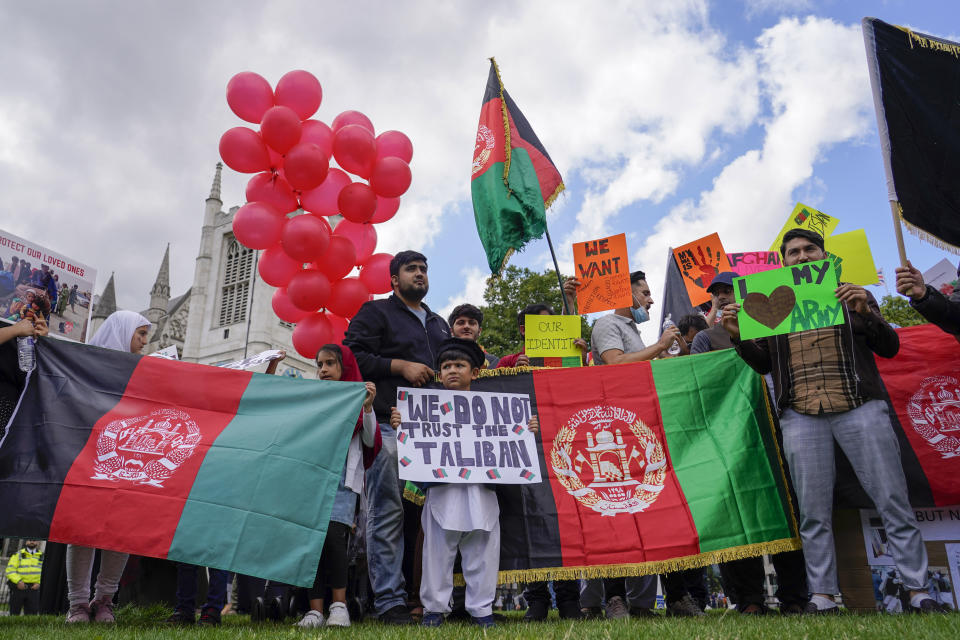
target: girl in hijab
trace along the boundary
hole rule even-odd
[[[381,437],[372,407],[377,388],[372,382],[365,382],[367,394],[349,446],[345,466],[335,498],[315,581],[309,592],[310,609],[296,625],[305,628],[323,626],[324,587],[328,583],[333,595],[325,625],[344,627],[351,625],[346,603],[348,537],[354,523],[357,501],[363,489],[364,469],[371,465],[381,446]],[[340,381],[363,381],[353,352],[347,347],[327,343],[317,352],[318,379]]]
[[[76,545],[68,545],[66,555],[68,598],[70,606],[67,616],[67,623],[75,623],[92,621],[111,623],[115,621],[113,610],[113,598],[116,592],[129,555],[115,551],[101,550],[100,570],[97,577],[94,598],[90,601],[90,585],[95,549]],[[140,314],[130,311],[116,311],[108,317],[89,341],[90,345],[134,353],[139,353],[146,344],[151,323]]]

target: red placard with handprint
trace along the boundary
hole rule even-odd
[[[710,300],[711,296],[706,290],[716,275],[721,272],[732,270],[717,232],[674,249],[674,256],[682,276],[692,305],[696,306]]]

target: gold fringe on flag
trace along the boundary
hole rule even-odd
[[[799,531],[788,482],[785,467],[777,437],[776,430],[776,423],[773,418],[769,392],[766,386],[766,382],[764,378],[758,376],[758,384],[763,385],[762,394],[764,399],[768,422],[773,440],[775,450],[785,493],[791,528],[795,538],[798,539]]]
[[[893,25],[899,29],[906,33],[910,48],[913,49],[915,42],[921,49],[929,49],[944,52],[954,56],[956,58],[960,59],[960,45],[947,41],[940,40],[933,37],[921,35],[916,33],[909,28],[897,25]]]
[[[489,59],[494,68],[498,80],[499,94],[501,101],[501,112],[503,121],[505,137],[505,158],[503,176],[504,185],[507,187],[508,193],[512,193],[508,179],[511,162],[511,138],[508,112],[503,94],[504,89],[498,66],[493,56]],[[506,265],[506,257],[503,264]]]
[[[910,234],[938,248],[955,254],[960,255],[960,247],[948,243],[926,231],[912,224],[903,217],[903,211],[902,206],[898,201],[896,202],[899,219],[907,229]]]

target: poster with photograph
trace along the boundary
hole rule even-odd
[[[91,303],[97,272],[89,266],[33,242],[0,229],[0,317],[10,322],[41,316],[46,319],[51,335],[84,342],[91,312]]]

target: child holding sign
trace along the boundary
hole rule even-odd
[[[423,545],[420,597],[424,609],[423,626],[438,626],[444,623],[444,614],[450,612],[449,602],[452,594],[454,562],[459,549],[466,586],[466,609],[475,624],[485,628],[494,626],[492,606],[496,593],[500,542],[499,505],[491,484],[435,484],[427,487],[422,517]],[[485,360],[482,350],[474,341],[449,337],[439,346],[436,364],[443,388],[469,392],[472,380],[476,379]],[[400,427],[402,420],[400,412],[392,406],[390,424],[395,429]],[[527,426],[532,433],[538,431],[538,420],[534,415]]]

